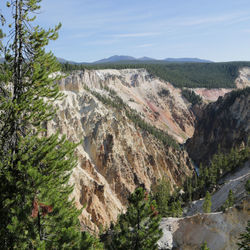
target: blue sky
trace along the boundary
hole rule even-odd
[[[63,23],[57,41],[51,43],[48,48],[53,51],[56,56],[79,62],[89,62],[115,55],[128,55],[136,57],[148,56],[159,59],[170,57],[197,57],[217,61],[250,60],[250,0],[43,0],[41,9],[36,21],[43,27],[51,27],[59,22]],[[6,13],[3,3],[0,3],[0,9]]]

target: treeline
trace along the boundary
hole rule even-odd
[[[246,66],[250,67],[250,62],[238,62],[216,63],[180,63],[148,62],[138,63],[129,61],[125,62],[113,63],[109,63],[92,65],[82,64],[71,64],[67,63],[62,65],[62,70],[68,72],[74,70],[97,69],[106,69],[110,68],[115,69],[126,69],[130,68],[133,69],[144,68],[151,74],[162,79],[171,83],[176,87],[180,87],[181,88],[185,87],[192,88],[202,87],[209,88],[235,88],[235,79],[237,78],[239,69],[242,67]]]
[[[181,93],[183,97],[187,99],[187,101],[188,101],[193,105],[197,104],[201,104],[202,102],[202,97],[198,95],[193,91],[188,89],[182,89],[182,92]]]
[[[187,178],[182,188],[176,188],[171,194],[171,189],[168,181],[165,179],[160,180],[154,188],[153,186],[153,196],[156,201],[158,209],[160,213],[163,217],[177,217],[182,216],[182,208],[187,204],[192,201],[208,196],[219,188],[219,182],[221,178],[228,174],[233,172],[243,165],[246,161],[250,159],[250,147],[248,145],[243,149],[232,149],[230,153],[226,154],[219,153],[214,156],[209,166],[204,166],[200,165],[199,169],[197,171],[191,178]],[[229,190],[227,202],[221,207],[221,211],[233,205],[233,194],[231,190]],[[208,211],[211,204],[204,208],[204,211]],[[249,191],[249,181],[246,185],[246,190]]]
[[[165,132],[151,125],[141,118],[139,114],[134,110],[132,109],[126,104],[123,101],[116,93],[115,91],[107,87],[103,88],[110,93],[111,98],[105,96],[95,91],[91,91],[88,87],[85,86],[85,89],[90,92],[99,100],[104,104],[114,108],[118,111],[123,110],[128,118],[137,126],[143,130],[151,134],[165,145],[170,146],[178,150],[180,149],[180,147],[178,143],[169,135]]]

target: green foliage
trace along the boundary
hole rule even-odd
[[[246,228],[246,231],[240,235],[240,239],[239,237],[240,242],[238,243],[239,249],[245,250],[249,250],[250,248],[250,222],[249,220]]]
[[[54,117],[53,102],[62,98],[56,81],[60,77],[50,75],[60,69],[55,57],[50,53],[46,53],[44,48],[50,41],[57,38],[60,25],[46,31],[39,27],[32,27],[33,18],[32,13],[40,8],[38,0],[16,0],[9,3],[14,21],[13,38],[5,49],[5,61],[0,68],[0,188],[1,192],[0,203],[0,236],[2,249],[79,249],[82,242],[78,217],[82,211],[76,209],[74,200],[68,198],[74,187],[67,185],[73,168],[77,165],[74,154],[77,145],[66,140],[65,136],[61,136],[57,133],[46,137],[46,123]]]
[[[185,181],[182,187],[184,192],[180,192],[177,188],[171,193],[168,189],[168,183],[164,179],[157,183],[153,190],[153,196],[157,203],[161,215],[167,217],[167,216],[178,217],[182,216],[182,208],[183,204],[199,199],[205,196],[209,191],[214,192],[218,187],[218,183],[221,178],[231,172],[237,170],[237,168],[241,166],[249,159],[250,153],[249,145],[244,148],[238,149],[236,148],[231,150],[231,152],[227,154],[223,154],[220,152],[214,156],[210,165],[203,167],[201,163],[198,173],[199,174],[195,173],[192,178],[188,177]],[[220,208],[223,210],[234,205],[234,196],[232,191],[229,191],[228,198],[225,204]],[[207,202],[206,205],[208,208],[210,202]],[[211,199],[211,195],[209,194],[209,195]],[[245,186],[248,187],[248,184]]]
[[[170,95],[170,91],[166,89],[162,89],[162,90],[158,92],[158,95],[161,97],[166,97]]]
[[[202,103],[202,98],[193,91],[188,89],[182,89],[182,93],[181,91],[183,97],[184,97],[193,105],[198,104],[198,105]]]
[[[184,191],[185,193],[183,197],[183,201],[189,201],[193,200],[198,199],[205,196],[207,190],[211,192],[213,190],[217,188],[218,183],[220,179],[229,173],[236,171],[238,167],[242,166],[248,159],[249,161],[250,153],[250,149],[248,145],[244,148],[239,149],[235,148],[235,149],[232,148],[230,152],[226,154],[220,152],[214,155],[209,166],[204,166],[200,165],[199,170],[199,175],[195,174],[192,179],[186,179],[184,186]]]
[[[234,195],[232,191],[233,190],[229,190],[228,197],[224,204],[222,205],[221,210],[224,211],[229,208],[233,206],[234,204]]]
[[[170,199],[170,209],[169,216],[174,217],[181,217],[183,213],[182,208],[182,204],[180,200],[175,201],[177,200],[171,201]]]
[[[231,92],[229,96],[224,100],[223,101],[218,110],[216,110],[216,115],[217,115],[222,111],[226,110],[228,108],[235,102],[236,98],[240,97],[241,96],[245,96],[247,97],[250,93],[250,87],[247,87],[243,89],[238,89]]]
[[[248,194],[250,194],[250,180],[247,180],[246,185],[245,183],[245,188]]]
[[[128,200],[129,201],[129,205],[126,213],[119,216],[117,224],[112,231],[110,238],[105,240],[105,246],[107,249],[120,250],[118,249],[139,250],[150,250],[157,249],[157,241],[162,237],[162,232],[159,228],[159,223],[161,218],[158,214],[155,201],[151,199],[148,193],[144,189],[140,187],[135,190],[130,196]]]
[[[234,198],[235,200],[234,195],[231,189],[230,188],[228,195],[228,201],[229,207],[232,207],[234,204]]]
[[[159,181],[155,187],[153,189],[153,196],[157,204],[158,210],[160,214],[164,217],[167,217],[169,214],[169,210],[168,205],[170,197],[170,191],[171,191],[169,182],[164,178],[163,179]]]
[[[207,190],[205,198],[203,205],[203,212],[206,213],[210,213],[211,211],[212,202],[211,201],[211,196],[209,192]]]
[[[89,88],[85,87],[86,90],[91,92],[96,98],[104,104],[113,108],[120,112],[121,110],[125,111],[126,116],[137,126],[143,130],[151,134],[165,145],[171,146],[172,147],[178,150],[180,149],[179,144],[169,135],[165,132],[153,126],[148,123],[143,119],[141,117],[135,110],[131,109],[128,105],[124,103],[122,99],[117,95],[115,91],[110,89],[106,87],[104,89],[110,93],[110,97],[107,97],[95,91],[90,91]]]
[[[82,236],[80,248],[82,250],[103,250],[104,248],[103,244],[95,237],[87,232],[82,232],[81,238]]]
[[[182,198],[178,196],[179,190],[174,190],[171,194],[171,188],[169,182],[164,178],[161,180],[154,186],[153,191],[153,198],[155,199],[160,215],[164,217],[181,217],[183,213],[182,208]]]
[[[155,62],[147,62],[141,63],[128,61],[128,62],[113,63],[109,63],[96,65],[89,65],[79,64],[75,65],[71,64],[62,64],[62,70],[66,71],[92,69],[104,69],[111,68],[115,69],[140,68],[145,68],[150,74],[172,83],[175,87],[179,87],[181,88],[185,87],[192,88],[202,87],[209,88],[235,88],[235,80],[238,76],[238,72],[240,68],[246,66],[250,66],[250,62],[238,62],[216,63],[177,63]]]
[[[202,244],[201,249],[202,250],[209,250],[208,245],[207,247],[207,242],[206,241]]]

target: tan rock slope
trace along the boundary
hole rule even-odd
[[[181,97],[181,90],[175,88],[170,84],[152,76],[145,69],[127,69],[125,70],[88,70],[75,72],[67,77],[60,82],[60,88],[65,95],[65,99],[56,103],[57,114],[54,120],[48,124],[48,134],[58,130],[75,142],[81,142],[77,149],[78,164],[72,174],[71,183],[75,185],[73,196],[79,208],[84,207],[80,220],[83,228],[97,232],[99,227],[106,227],[111,221],[115,221],[118,215],[126,208],[127,196],[139,185],[144,185],[148,190],[159,179],[164,176],[170,180],[171,185],[180,185],[185,177],[192,174],[193,168],[190,158],[184,149],[179,151],[169,146],[165,146],[152,135],[142,130],[126,117],[125,110],[118,110],[105,105],[90,93],[94,91],[102,96],[111,97],[110,90],[115,91],[118,96],[141,116],[146,122],[171,134],[181,143],[194,134],[195,117],[189,107],[189,103]]]
[[[73,91],[82,91],[84,84],[92,90],[105,94],[104,87],[108,87],[116,92],[118,96],[133,109],[137,111],[149,123],[165,131],[172,135],[180,142],[184,142],[187,138],[191,137],[194,131],[194,120],[195,118],[188,108],[188,104],[181,96],[181,90],[173,87],[170,83],[167,83],[158,78],[151,75],[144,69],[123,69],[121,70],[109,69],[103,70],[93,70],[77,71],[62,81],[61,85],[62,89]]]
[[[164,218],[161,223],[164,235],[158,243],[159,245],[159,249],[195,250],[200,250],[202,245],[206,240],[209,249],[218,250],[227,250],[238,249],[237,244],[240,234],[244,232],[247,225],[247,220],[250,216],[249,200],[248,203],[243,203],[239,206],[230,209],[225,213],[220,212],[216,213],[202,214],[198,214],[193,216],[181,218]]]
[[[79,208],[86,206],[82,213],[80,219],[83,229],[98,231],[98,227],[105,227],[112,221],[116,220],[118,214],[125,209],[128,194],[134,190],[138,185],[143,184],[148,189],[159,179],[163,176],[167,177],[172,185],[180,185],[185,176],[191,175],[193,171],[193,167],[191,161],[186,152],[182,150],[178,151],[170,147],[165,146],[157,140],[152,135],[142,131],[137,127],[127,118],[122,110],[118,111],[106,106],[90,93],[84,89],[84,81],[91,88],[103,94],[108,94],[99,86],[106,84],[110,86],[115,83],[111,75],[105,78],[98,72],[85,72],[83,75],[79,74],[71,76],[63,80],[60,84],[61,89],[65,95],[65,99],[56,103],[57,116],[48,126],[48,132],[51,133],[59,129],[60,133],[66,134],[69,139],[77,142],[81,142],[77,149],[78,164],[72,174],[71,183],[75,184],[73,195]],[[139,105],[140,96],[129,92],[131,87],[126,87],[128,90],[128,97],[132,98],[137,98],[135,104],[142,108],[144,104]],[[116,88],[118,93],[118,88],[125,88],[118,76],[114,75],[113,78],[120,81]],[[189,112],[182,102],[184,112]],[[144,78],[136,84],[142,84]],[[177,108],[173,103],[173,109]],[[143,72],[142,76],[146,77]]]

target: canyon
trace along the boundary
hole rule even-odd
[[[144,69],[126,69],[120,70],[109,69],[105,70],[92,70],[76,71],[65,77],[59,83],[60,90],[66,97],[62,100],[56,102],[56,117],[47,126],[48,135],[58,130],[69,139],[79,143],[76,152],[78,163],[71,176],[70,183],[75,185],[72,195],[78,208],[84,208],[80,217],[82,229],[95,233],[109,226],[112,221],[116,221],[118,215],[126,209],[128,195],[138,186],[143,185],[148,191],[163,177],[169,180],[172,188],[181,185],[187,176],[192,176],[195,170],[192,158],[198,159],[195,153],[203,155],[208,153],[202,149],[202,139],[198,138],[197,125],[206,115],[205,109],[210,107],[216,108],[217,103],[212,101],[222,102],[223,96],[233,89],[192,89],[203,98],[203,107],[193,107],[181,94],[181,89],[176,88],[170,83],[164,81],[150,74]],[[119,97],[127,107],[138,115],[142,120],[166,134],[170,134],[180,145],[179,149],[169,145],[165,145],[151,133],[141,128],[127,116],[126,109],[118,108],[103,102],[98,96],[102,96],[112,101]],[[245,127],[240,127],[234,139],[239,137],[240,130],[249,133],[249,94],[247,99],[242,100],[238,98],[233,102],[232,113],[241,117]],[[242,76],[238,79],[239,84],[246,86],[250,85],[247,77]],[[188,152],[182,145],[194,135],[189,141]],[[242,74],[247,76],[250,72],[245,69]],[[222,115],[220,121],[225,118]],[[241,112],[246,115],[241,116]]]

